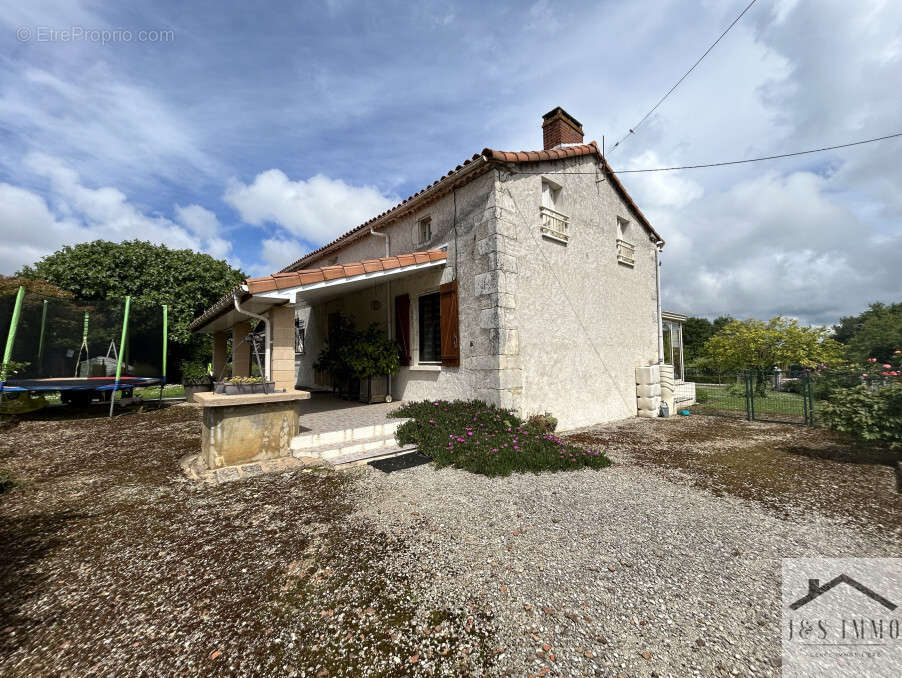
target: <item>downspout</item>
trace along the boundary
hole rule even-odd
[[[656,297],[657,301],[657,321],[658,343],[658,363],[663,365],[664,361],[663,332],[662,316],[661,293],[661,280],[660,269],[661,265],[660,256],[663,246],[663,241],[657,241],[655,245]]]
[[[265,344],[264,351],[265,355],[264,365],[265,377],[265,381],[271,381],[271,370],[270,366],[271,348],[271,330],[270,321],[266,316],[253,313],[242,308],[240,304],[236,293],[233,298],[236,311],[244,315],[261,320],[264,324],[264,332]],[[235,341],[235,337],[233,337],[233,342]]]
[[[386,280],[386,332],[388,340],[392,339],[391,314],[390,282]],[[385,257],[390,257],[390,237],[387,233],[374,231],[373,227],[370,227],[370,234],[385,239]],[[391,375],[387,375],[387,393],[391,398],[392,384],[392,380]]]
[[[370,230],[370,234],[376,236],[380,237],[385,239],[385,256],[388,257],[390,256],[390,238],[388,234],[383,232],[377,232],[371,226]]]

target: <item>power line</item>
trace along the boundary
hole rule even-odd
[[[902,132],[884,136],[841,144],[800,151],[739,160],[703,164],[626,170],[611,170],[616,174],[658,172],[717,167],[750,163],[792,157],[851,147],[902,137]],[[536,172],[513,170],[514,173],[525,174],[575,174],[596,175],[598,171],[582,171]]]
[[[801,151],[754,158],[705,164],[631,170],[619,170],[616,174],[631,173],[638,173],[668,171],[714,167],[742,164],[768,160],[792,157],[838,149],[862,145],[895,138],[902,137],[902,132],[875,138],[836,145]]]
[[[611,153],[627,138],[634,133],[644,122],[692,72],[734,26],[758,0],[752,0],[734,20],[712,44],[708,48],[691,67],[657,102],[626,134],[611,147]]]

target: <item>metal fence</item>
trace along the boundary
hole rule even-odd
[[[741,418],[750,420],[812,425],[816,424],[816,415],[820,392],[816,392],[811,374],[806,371],[791,372],[746,370],[726,373],[687,369],[686,380],[696,383],[696,403],[693,407],[693,411],[703,414]]]

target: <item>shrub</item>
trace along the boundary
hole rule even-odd
[[[194,361],[183,361],[181,365],[182,383],[189,385],[197,385],[211,383],[211,378],[207,371],[207,367],[202,363]]]
[[[533,433],[546,434],[553,433],[556,429],[558,421],[556,417],[547,412],[533,415],[527,419],[525,426],[527,430]]]
[[[873,386],[865,384],[849,388],[837,389],[828,401],[822,404],[818,413],[821,420],[831,429],[849,434],[861,440],[888,444],[892,448],[902,447],[902,383],[897,382],[882,386]]]
[[[564,442],[552,434],[531,431],[513,412],[475,401],[425,401],[406,405],[393,412],[391,416],[412,418],[397,429],[396,437],[400,445],[416,444],[420,452],[432,458],[438,467],[451,466],[490,476],[505,476],[513,472],[533,472],[571,470],[589,467],[597,469],[608,466],[611,462],[601,451],[583,449]]]

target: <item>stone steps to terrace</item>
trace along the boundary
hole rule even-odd
[[[337,469],[343,468],[400,455],[416,450],[415,446],[399,446],[395,439],[395,431],[406,419],[395,420],[336,430],[303,432],[293,438],[291,444],[292,455],[309,463],[325,463]]]

